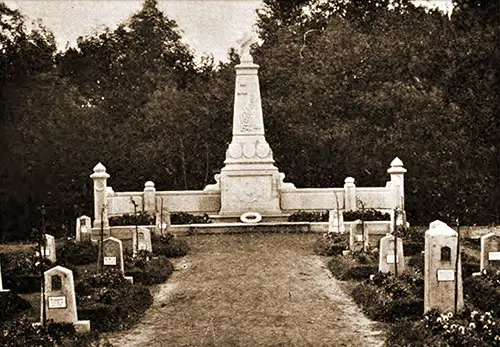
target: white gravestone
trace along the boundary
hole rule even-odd
[[[43,301],[45,297],[45,309],[47,321],[53,321],[57,323],[73,323],[77,332],[86,332],[90,331],[90,321],[87,320],[83,321],[78,321],[76,302],[76,298],[74,286],[73,272],[65,267],[57,266],[44,273],[44,286],[45,292],[41,299],[41,319],[43,319]]]
[[[89,217],[84,215],[76,219],[76,233],[75,238],[76,242],[90,241],[91,239],[91,229],[92,227],[91,222],[91,218]]]
[[[379,258],[379,271],[383,273],[389,273],[395,274],[395,268],[397,263],[397,270],[398,274],[403,272],[405,268],[404,256],[403,243],[401,238],[397,237],[397,247],[395,247],[395,239],[393,235],[389,234],[380,239]]]
[[[487,234],[481,237],[481,250],[480,267],[481,271],[489,267],[500,268],[500,231],[496,231]]]
[[[39,257],[45,258],[49,260],[53,263],[55,263],[57,259],[56,256],[56,247],[55,238],[48,234],[44,234],[45,240],[45,245],[46,246],[41,249],[41,256],[40,253],[40,249],[36,249],[36,256]]]
[[[2,277],[1,268],[1,263],[0,266],[0,292],[7,292],[11,290],[5,289],[3,287]]]
[[[100,248],[99,251],[99,263],[100,261],[101,253],[103,257],[103,264],[105,269],[115,269],[120,271],[124,276],[124,269],[123,248],[122,241],[113,237],[109,237],[104,239],[102,247],[102,253]]]
[[[144,250],[150,252],[152,252],[152,250],[151,233],[149,229],[141,227],[138,227],[137,234],[139,235],[136,235],[136,233],[135,228],[132,232],[133,238],[133,255],[135,256],[137,252],[137,250]]]
[[[343,214],[342,210],[334,209],[329,211],[329,224],[328,233],[343,233],[345,232],[344,225]]]
[[[424,313],[434,309],[442,313],[455,312],[455,292],[457,295],[457,312],[464,308],[460,254],[457,252],[458,236],[457,232],[441,221],[435,221],[430,224],[430,228],[426,231],[425,236],[424,295]],[[455,268],[458,256],[458,266],[457,271]]]
[[[360,251],[367,252],[369,247],[369,240],[368,229],[366,225],[363,225],[363,223],[360,219],[355,221],[350,224],[350,228],[349,249],[354,252]]]

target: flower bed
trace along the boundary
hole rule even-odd
[[[72,324],[62,323],[48,323],[46,330],[40,325],[33,325],[34,322],[25,317],[20,319],[10,322],[2,327],[2,334],[0,334],[0,346],[16,347],[37,346],[43,347],[62,346],[76,346],[81,347],[102,346],[104,347],[112,345],[105,343],[99,343],[99,337],[97,333],[76,334],[75,330]]]
[[[2,254],[1,255],[3,286],[11,290],[21,293],[32,293],[40,291],[41,284],[40,269],[36,264],[35,249],[31,252],[17,252]],[[53,265],[49,260],[45,259],[43,263],[45,270],[53,266]]]
[[[292,214],[288,217],[288,221],[291,222],[328,222],[329,218],[329,211],[313,212],[303,211],[299,211]]]
[[[173,234],[169,234],[161,236],[152,235],[152,240],[153,256],[164,256],[168,258],[172,258],[184,256],[188,253],[189,249],[189,245],[186,240],[177,238]]]
[[[7,292],[0,292],[0,325],[10,320],[24,311],[32,307],[30,303],[11,291]]]
[[[387,213],[383,213],[374,209],[363,209],[365,210],[347,211],[343,212],[344,221],[354,221],[358,220],[369,221],[390,221],[390,215]]]
[[[148,288],[138,285],[133,285],[122,277],[121,272],[115,271],[106,271],[102,273],[92,274],[88,274],[79,280],[75,286],[77,298],[78,315],[80,320],[90,320],[92,329],[101,332],[116,330],[122,330],[128,328],[137,322],[145,311],[151,306],[153,299]]]
[[[365,314],[370,318],[378,321],[387,322],[393,322],[400,318],[410,318],[417,319],[421,317],[423,310],[423,305],[424,283],[423,278],[417,278],[404,274],[397,277],[388,274],[378,273],[368,280],[360,284],[352,291],[352,295],[355,302],[362,307]]]
[[[70,240],[61,245],[57,244],[57,262],[66,267],[70,265],[85,265],[93,263],[97,263],[98,251],[98,245],[93,243],[90,241],[85,241],[78,243],[73,240]]]
[[[315,254],[325,256],[331,256],[338,255],[342,254],[342,251],[347,250],[349,246],[349,234],[345,233],[346,234],[334,234],[326,235],[316,240],[313,246],[313,250]]]
[[[116,226],[139,225],[155,225],[155,217],[150,215],[147,213],[141,211],[134,215],[124,214],[120,216],[114,216],[109,218],[109,226]]]
[[[125,269],[127,276],[132,276],[134,279],[134,283],[140,283],[144,285],[160,284],[166,281],[171,275],[173,271],[173,265],[165,256],[161,256],[148,260],[151,256],[147,251],[139,251],[137,258],[127,258],[125,262]]]
[[[491,312],[487,312],[471,311],[467,309],[455,316],[451,313],[447,314],[440,314],[434,311],[428,312],[421,320],[414,322],[405,321],[399,324],[393,326],[387,337],[386,345],[391,346],[440,346],[475,347],[500,346],[500,320],[492,316]]]
[[[378,262],[376,254],[370,255],[364,255],[360,253],[355,253],[345,256],[335,256],[328,262],[328,267],[334,277],[342,281],[350,280],[359,281],[366,280],[372,275],[378,273]]]
[[[172,213],[170,216],[172,225],[194,224],[206,224],[211,223],[211,221],[208,215],[204,214],[203,216],[194,215],[187,213],[181,212],[179,213]]]

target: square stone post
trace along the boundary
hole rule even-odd
[[[456,312],[461,311],[464,306],[460,255],[457,251],[458,239],[458,233],[441,221],[435,221],[430,224],[430,228],[425,233],[425,250],[424,273],[424,312],[428,312],[432,309],[436,309],[441,313],[455,312],[455,300],[456,302]]]
[[[345,180],[344,188],[345,194],[344,193],[345,199],[344,205],[345,207],[345,211],[355,211],[357,210],[356,201],[356,192],[355,179],[351,177],[347,177]]]
[[[404,202],[404,175],[407,171],[403,166],[403,162],[397,157],[390,163],[391,167],[387,171],[390,175],[390,187],[393,203],[391,215],[391,229],[393,229],[394,225],[399,226],[406,226],[406,218]],[[396,209],[398,212],[395,217],[394,213]],[[396,218],[396,221],[393,220]]]
[[[156,191],[154,182],[150,181],[146,181],[143,196],[143,211],[147,212],[150,215],[155,215],[156,207]]]
[[[107,203],[107,179],[111,176],[106,173],[106,168],[99,162],[93,169],[94,173],[89,176],[93,179],[94,183],[94,228],[101,228],[101,221],[103,222],[105,228],[109,227],[109,224],[107,208],[103,208]]]

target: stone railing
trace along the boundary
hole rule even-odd
[[[146,182],[144,190],[139,192],[114,192],[112,188],[107,185],[107,180],[110,176],[103,165],[99,162],[94,168],[94,173],[90,176],[94,182],[94,217],[93,226],[96,228],[100,227],[102,219],[105,227],[109,226],[108,217],[134,213],[133,200],[137,206],[137,210],[154,215],[163,207],[163,211],[174,212],[183,212],[195,214],[207,214],[217,215],[221,208],[221,196],[220,189],[215,188],[195,191],[156,191],[154,183],[150,181]],[[404,175],[406,171],[401,160],[396,157],[391,163],[391,167],[387,170],[390,175],[390,179],[384,187],[356,187],[354,178],[347,177],[343,188],[296,188],[292,185],[282,186],[279,191],[281,211],[286,214],[298,211],[331,210],[336,209],[344,211],[352,211],[360,209],[360,201],[364,208],[370,208],[389,213],[394,219],[394,210],[404,211]]]

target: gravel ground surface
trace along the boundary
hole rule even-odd
[[[318,235],[290,234],[243,234],[239,235],[208,235],[187,237],[192,249],[188,256],[174,261],[176,271],[168,282],[154,288],[155,303],[138,325],[130,330],[105,335],[114,346],[252,346],[382,346],[384,339],[381,325],[366,318],[331,276],[326,267],[327,258],[313,255],[311,246]]]

